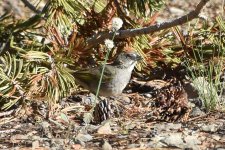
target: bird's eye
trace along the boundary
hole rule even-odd
[[[132,54],[127,54],[127,58],[128,57],[132,59],[135,59],[136,58],[136,54],[130,53]]]

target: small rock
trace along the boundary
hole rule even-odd
[[[40,146],[40,144],[38,140],[36,140],[32,142],[32,149],[38,149]]]
[[[30,138],[26,135],[20,134],[16,134],[10,137],[10,142],[13,143],[19,143],[23,140],[26,140]]]
[[[88,124],[90,125],[86,126],[86,129],[85,129],[87,133],[92,133],[96,131],[97,131],[97,130],[100,126],[101,125],[96,125]]]
[[[140,147],[140,144],[136,144],[132,143],[134,144],[129,144],[127,147],[127,149],[134,149]]]
[[[152,148],[160,148],[167,147],[167,145],[161,142],[155,142],[151,141],[145,146]]]
[[[167,127],[172,130],[176,130],[181,129],[182,126],[181,123],[169,123],[168,122]]]
[[[195,117],[204,115],[206,114],[202,111],[201,110],[201,109],[197,107],[193,107],[190,115],[191,117]]]
[[[106,122],[103,126],[99,127],[99,129],[97,131],[98,134],[112,134],[112,129],[111,131],[110,123],[108,122]]]
[[[165,143],[169,146],[182,148],[184,144],[184,142],[183,142],[181,133],[173,133],[169,134],[166,138],[165,136],[165,139],[163,140],[164,142]]]
[[[159,130],[166,131],[173,130],[177,130],[181,128],[182,127],[181,123],[162,123],[164,124],[159,124],[155,127]]]
[[[32,140],[40,140],[42,138],[40,136],[34,135],[33,137],[32,135]]]
[[[103,146],[102,144],[102,149],[105,150],[112,150],[113,149],[111,145],[106,141],[105,140]]]
[[[199,146],[196,145],[201,144],[201,140],[200,142],[197,136],[192,136],[188,135],[190,136],[186,136],[185,135],[184,140],[186,144],[186,148],[188,148],[197,149],[195,148]]]
[[[124,104],[130,104],[131,102],[130,98],[126,96],[122,96],[121,99],[122,100]]]
[[[221,140],[221,136],[217,135],[212,135],[212,138],[217,141]]]
[[[216,132],[218,128],[217,128],[215,124],[210,124],[212,125],[204,125],[201,127],[202,131],[209,132]]]
[[[47,128],[51,125],[46,121],[42,121],[40,124],[45,130]]]
[[[152,140],[148,143],[147,144],[146,146],[148,147],[155,148],[160,148],[168,146],[164,143],[163,144],[163,140],[166,138],[163,136],[158,135],[156,136],[150,139]]]
[[[77,141],[82,145],[84,145],[84,143],[92,140],[93,139],[91,135],[87,134],[82,134],[80,133],[76,136],[75,141]]]

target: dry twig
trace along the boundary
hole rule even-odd
[[[125,30],[121,30],[116,32],[115,38],[124,38],[133,37],[144,34],[148,34],[165,29],[166,29],[179,25],[183,24],[192,20],[198,17],[199,14],[202,9],[206,4],[209,0],[201,0],[194,10],[183,16],[179,17],[178,18],[163,22],[164,23],[157,24],[142,28],[131,29]],[[87,45],[86,49],[89,49],[101,43],[106,39],[111,39],[114,35],[115,34],[111,32],[109,33],[98,33],[94,35],[89,39],[87,41]]]

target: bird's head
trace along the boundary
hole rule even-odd
[[[134,51],[130,51],[128,52],[124,52],[120,53],[114,62],[115,65],[121,65],[119,66],[127,68],[131,66],[134,67],[137,62],[138,61],[142,59],[142,57],[141,56],[137,54],[138,53]]]

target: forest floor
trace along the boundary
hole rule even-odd
[[[27,105],[15,107],[10,110],[4,112],[0,112],[0,149],[61,149],[101,149],[105,150],[116,149],[131,149],[135,150],[140,149],[192,149],[196,150],[211,149],[225,150],[225,112],[222,108],[212,112],[205,112],[197,102],[198,97],[190,98],[194,91],[188,92],[190,87],[184,88],[182,99],[188,98],[189,101],[186,109],[182,113],[183,105],[178,106],[182,110],[177,113],[171,113],[177,116],[168,115],[169,110],[164,114],[163,118],[156,115],[160,115],[154,112],[158,110],[153,104],[154,98],[149,91],[143,91],[143,85],[150,89],[156,84],[159,85],[159,83],[166,84],[170,81],[156,80],[152,82],[146,81],[144,83],[132,81],[128,88],[124,92],[123,96],[108,98],[108,101],[113,104],[113,112],[115,113],[111,119],[107,120],[100,124],[95,123],[87,124],[83,123],[83,116],[86,111],[90,109],[90,104],[93,99],[93,95],[85,91],[64,99],[61,102],[50,107],[46,103],[41,101],[33,102],[27,102]],[[184,0],[170,0],[164,9],[159,12],[158,21],[161,22],[168,19],[180,16],[188,12],[195,7],[198,1]],[[13,9],[19,17],[27,15],[30,10],[22,8],[24,7],[20,2],[11,0],[3,0],[0,4],[0,15],[7,10]],[[212,21],[220,14],[222,14],[222,0],[212,0],[203,10],[203,15]],[[171,90],[170,86],[162,85],[159,89],[167,88]],[[222,95],[221,99],[225,99],[225,95]]]

